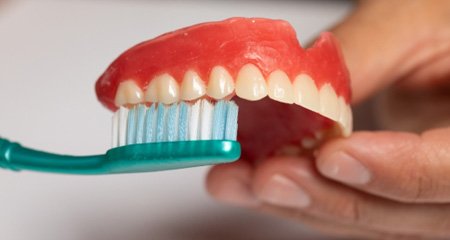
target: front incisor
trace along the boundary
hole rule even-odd
[[[285,72],[280,70],[276,70],[269,75],[268,80],[268,94],[271,99],[281,102],[289,104],[293,104],[293,90],[291,82],[289,78]]]
[[[309,75],[305,74],[299,74],[295,79],[293,84],[294,94],[294,103],[315,112],[319,112],[320,108],[319,99],[319,93],[313,79]]]
[[[190,70],[185,73],[181,86],[181,99],[189,101],[189,100],[193,100],[197,99],[201,97],[206,94],[206,89],[205,85],[203,81],[200,77],[195,71]]]
[[[207,95],[215,99],[222,99],[229,95],[233,93],[234,89],[234,83],[233,79],[227,70],[223,67],[219,66],[216,66],[211,70],[209,82],[207,88]]]
[[[116,92],[115,101],[116,106],[119,107],[128,104],[136,104],[142,102],[143,96],[144,95],[142,91],[138,85],[132,80],[128,80],[120,83]]]
[[[251,64],[245,64],[240,70],[237,76],[236,83],[236,93],[239,97],[247,100],[254,101],[259,100],[267,96],[267,88],[265,79],[260,71],[255,65]]]
[[[164,74],[157,76],[153,79],[150,82],[145,93],[145,100],[148,102],[160,102],[166,104],[170,104],[179,101],[179,92],[180,92],[178,84],[172,76],[168,74]]]

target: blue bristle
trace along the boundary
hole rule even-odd
[[[152,104],[150,108],[148,110],[147,108],[147,113],[145,119],[145,137],[144,142],[146,143],[150,143],[156,141],[154,140],[155,132],[155,121],[156,123],[155,114],[156,110],[155,109],[155,104]]]
[[[178,108],[177,104],[172,104],[169,108],[168,106],[168,110],[166,114],[166,129],[167,141],[176,141],[177,139],[177,122]]]
[[[135,143],[136,127],[136,107],[134,107],[129,110],[128,114],[127,131],[126,144],[133,144]]]
[[[217,102],[211,106],[207,107],[203,101],[209,100],[201,100],[195,103],[182,102],[169,105],[155,103],[148,107],[144,104],[140,104],[123,112],[118,112],[119,116],[126,116],[125,121],[122,121],[122,125],[116,123],[118,128],[116,132],[118,138],[122,143],[116,143],[117,145],[146,143],[172,141],[191,141],[200,139],[199,134],[193,134],[189,131],[200,131],[203,137],[201,139],[222,140],[236,140],[237,134],[238,106],[232,101],[221,100]],[[199,113],[208,113],[206,117],[201,118],[195,117],[192,113],[193,111]],[[201,109],[192,110],[193,106],[197,106]]]
[[[228,140],[236,140],[237,136],[237,131],[238,127],[237,123],[238,117],[238,106],[233,102],[228,102],[228,109],[226,119],[225,139]]]
[[[156,131],[156,142],[162,142],[166,140],[167,138],[165,128],[166,130],[165,112],[165,108],[164,104],[158,104],[157,111]]]
[[[145,105],[141,104],[140,104],[137,109],[137,113],[136,129],[136,138],[135,143],[143,143],[144,141],[144,123],[145,119],[146,109]]]
[[[188,115],[188,106],[185,102],[181,102],[179,105],[179,109],[178,126],[178,140],[180,141],[184,141],[188,140]]]
[[[224,101],[220,101],[218,102],[217,102],[214,108],[213,122],[212,129],[212,139],[217,140],[225,139],[224,138],[225,132],[225,128],[227,112],[227,106],[225,102]]]

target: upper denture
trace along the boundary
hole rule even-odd
[[[308,110],[339,123],[342,135],[349,135],[352,128],[352,119],[350,105],[350,89],[349,76],[341,55],[337,42],[331,33],[322,33],[311,48],[303,49],[298,42],[295,31],[287,21],[258,18],[231,18],[223,21],[199,24],[162,35],[134,46],[119,56],[107,69],[96,83],[96,90],[99,100],[108,108],[114,111],[120,106],[125,106],[146,102],[158,102],[169,104],[180,101],[190,101],[205,97],[212,99],[224,99],[236,95],[241,99],[256,101],[267,97],[282,103],[299,105],[306,109],[302,114],[307,114]],[[329,124],[319,125],[314,128],[311,124],[307,127],[309,132],[320,132],[318,129],[329,128]],[[304,141],[306,145],[314,145],[309,141]],[[329,120],[317,120],[323,123]]]
[[[348,104],[350,96],[348,73],[340,55],[339,49],[333,36],[329,33],[323,33],[311,48],[303,49],[297,40],[295,31],[287,21],[258,18],[231,18],[223,21],[200,24],[162,35],[154,39],[139,44],[126,51],[112,63],[96,83],[96,89],[99,100],[111,110],[117,109],[117,94],[120,84],[133,85],[125,82],[132,81],[145,93],[145,97],[132,97],[132,101],[160,101],[166,103],[197,98],[207,94],[211,97],[219,99],[231,94],[236,84],[236,95],[251,100],[257,100],[267,96],[285,103],[299,102],[304,101],[306,109],[310,104],[319,104],[303,97],[287,88],[308,90],[308,86],[300,86],[298,82],[312,81],[319,94],[331,87],[336,97],[340,97]],[[340,118],[327,109],[323,109],[333,118]],[[157,91],[161,87],[169,88],[170,91]],[[189,94],[181,90],[190,89]],[[305,92],[306,95],[316,94]],[[286,76],[290,82],[286,82]],[[185,81],[190,81],[188,85]]]

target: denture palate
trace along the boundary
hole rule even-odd
[[[112,110],[116,110],[119,106],[147,102],[158,102],[169,104],[181,101],[191,101],[207,97],[218,100],[236,96],[251,101],[257,101],[267,97],[282,103],[299,105],[339,123],[345,135],[351,133],[351,120],[349,78],[334,37],[328,33],[323,33],[311,48],[303,49],[299,44],[293,29],[286,21],[255,18],[233,18],[219,22],[201,24],[162,35],[154,39],[140,44],[128,50],[112,63],[105,73],[101,76],[96,85],[97,94],[102,103]]]

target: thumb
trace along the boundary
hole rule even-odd
[[[379,0],[375,1],[360,1],[353,13],[331,30],[342,44],[342,50],[352,78],[353,102],[359,102],[385,87],[404,78],[410,78],[414,71],[432,61],[436,56],[450,49],[435,47],[442,42],[439,34],[445,32],[443,39],[447,39],[446,23],[448,24],[448,13],[450,5],[450,1],[398,1]],[[430,45],[436,46],[430,49]]]

